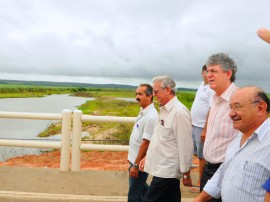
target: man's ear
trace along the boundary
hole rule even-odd
[[[230,79],[232,76],[232,70],[228,70],[227,73],[227,77]]]
[[[260,116],[264,115],[267,109],[267,104],[263,101],[262,101],[258,103],[258,115]]]

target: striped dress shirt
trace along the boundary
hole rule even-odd
[[[240,148],[240,144],[242,135],[241,132],[228,147],[226,153],[225,162],[220,167],[212,178],[207,183],[203,190],[215,198],[222,197],[222,202],[260,202],[264,201],[265,191],[262,187],[262,184],[270,177],[270,118],[268,118]]]
[[[229,116],[230,110],[229,105],[229,101],[231,97],[238,87],[233,83],[219,96],[214,95],[213,100],[208,119],[207,124],[206,139],[205,140],[203,152],[204,158],[209,162],[214,164],[216,163],[220,163],[224,162],[225,154],[227,147],[232,141],[235,137],[237,135],[238,131],[233,128],[233,122]]]

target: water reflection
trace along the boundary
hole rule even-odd
[[[95,99],[93,98],[89,98],[75,97],[67,95],[50,95],[50,96],[38,98],[14,98],[0,99],[0,111],[19,112],[26,112],[49,113],[62,113],[62,109],[69,109],[73,110],[88,100]],[[10,119],[0,118],[0,138],[5,139],[28,139],[26,140],[39,139],[36,135],[45,130],[47,126],[57,121],[43,120],[14,119]],[[43,150],[34,148],[24,148],[4,147],[0,147],[0,161],[3,161],[7,159],[12,157],[30,154],[38,154]]]

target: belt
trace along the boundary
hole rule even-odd
[[[208,162],[206,162],[205,166],[206,164],[207,168],[214,169],[218,169],[222,163],[217,163],[215,164]]]

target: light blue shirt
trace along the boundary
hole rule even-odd
[[[262,184],[270,177],[270,119],[268,118],[254,133],[241,148],[240,144],[242,133],[239,134],[228,147],[225,158],[225,162],[220,167],[211,180],[209,180],[203,190],[215,198],[219,198],[221,196],[223,202],[260,202],[264,201],[265,191],[262,187]]]

